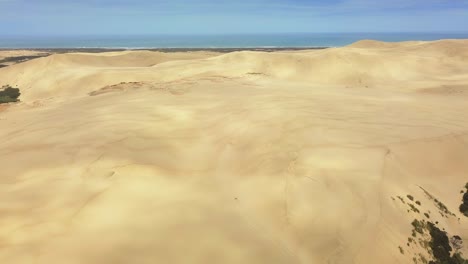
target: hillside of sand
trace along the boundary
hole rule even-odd
[[[0,263],[34,264],[174,263],[423,263],[434,258],[428,222],[445,231],[452,242],[455,235],[468,242],[468,219],[458,211],[468,177],[468,40],[443,40],[434,42],[383,43],[374,41],[362,41],[346,47],[296,52],[238,52],[223,54],[208,52],[167,53],[143,51],[99,53],[56,54],[0,69],[0,86],[7,84],[21,88],[21,103],[3,105],[0,109]],[[468,256],[467,246],[456,248],[452,249]]]

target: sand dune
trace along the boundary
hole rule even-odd
[[[100,67],[148,67],[168,61],[179,60],[201,59],[213,55],[218,55],[214,52],[192,52],[188,53],[184,52],[178,53],[168,53],[145,51],[126,51],[122,52],[89,53],[59,54],[49,57],[49,63],[57,63],[70,65],[71,64],[76,64],[77,66]]]
[[[199,52],[193,53],[176,53],[170,54],[146,51],[101,53],[95,54],[59,54],[12,66],[2,70],[2,82],[22,86],[24,91],[23,100],[28,101],[48,98],[53,96],[85,95],[99,88],[121,82],[143,81],[148,82],[164,82],[216,75],[234,78],[244,78],[250,75],[258,77],[265,76],[274,79],[353,87],[377,87],[402,88],[406,91],[444,85],[458,85],[467,79],[466,62],[468,58],[468,41],[460,40],[448,40],[435,42],[383,43],[372,41],[362,41],[348,47],[298,53],[277,52],[273,53],[244,51],[220,55],[216,53]],[[375,49],[382,46],[394,48]]]
[[[161,53],[144,51],[53,55],[0,69],[0,84],[10,84],[22,88],[22,103],[0,107],[1,166],[0,189],[0,263],[299,263],[412,263],[432,258],[424,244],[429,234],[419,235],[409,244],[415,219],[435,222],[451,236],[458,235],[468,242],[468,219],[458,212],[464,186],[468,181],[468,42],[463,39],[432,42],[386,43],[363,41],[347,47],[299,52]],[[467,246],[459,251],[468,256]],[[446,212],[435,199],[446,206]]]

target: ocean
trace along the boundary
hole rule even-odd
[[[468,32],[466,33],[300,33],[278,34],[244,34],[222,35],[138,35],[92,36],[0,36],[0,48],[114,48],[133,49],[156,48],[275,48],[294,47],[298,48],[305,47],[337,47],[344,46],[363,39],[371,39],[390,42],[394,42],[412,40],[422,40],[426,41],[444,39],[468,39]]]

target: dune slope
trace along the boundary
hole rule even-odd
[[[416,263],[433,258],[425,242],[431,240],[427,230],[414,234],[413,220],[434,222],[451,237],[457,235],[468,242],[468,218],[458,212],[464,186],[468,181],[468,46],[466,40],[388,44],[365,41],[344,48],[286,53],[237,52],[228,54],[200,53],[165,54],[149,52],[53,55],[0,69],[0,83],[22,87],[22,103],[0,107],[0,168],[0,263],[9,263],[314,263]],[[468,249],[462,248],[458,251],[468,257]]]

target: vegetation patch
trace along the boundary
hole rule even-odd
[[[403,198],[404,197],[398,196],[397,197],[403,204],[407,204],[406,203]]]
[[[428,262],[426,258],[421,254],[419,254],[419,257],[421,258],[419,258],[422,263],[427,264]]]
[[[8,85],[4,86],[0,89],[0,104],[4,103],[17,102],[19,101],[20,92],[18,88],[14,88]]]
[[[459,251],[462,247],[463,242],[460,236],[454,236],[450,238],[446,232],[442,230],[435,224],[431,222],[423,220],[414,219],[411,224],[413,227],[412,234],[413,232],[413,238],[408,238],[408,244],[414,243],[426,251],[430,259],[429,261],[422,253],[413,256],[413,263],[436,264],[468,264],[468,260],[464,259],[462,255]]]
[[[431,236],[431,240],[429,244],[433,253],[434,260],[429,262],[431,264],[468,264],[468,260],[463,258],[460,252],[455,252],[453,255],[451,254],[452,250],[449,239],[446,232],[442,231],[435,225],[431,223],[428,223],[429,232]],[[462,242],[460,236],[454,236],[452,240],[456,240],[461,245]]]
[[[427,226],[426,227],[426,222],[424,220],[420,220],[416,219],[411,223],[413,227],[413,230],[420,234],[424,234],[424,230],[425,230]]]
[[[402,247],[400,246],[399,245],[399,250],[401,254],[404,254],[404,251]]]
[[[397,196],[403,204],[407,204],[409,206],[409,210],[407,210],[408,212],[412,211],[419,214],[420,212],[420,210],[412,203],[410,203],[416,199],[411,195],[409,194],[405,196],[411,201],[407,203],[406,203],[402,196]],[[422,204],[418,201],[414,202],[418,205],[420,205]]]
[[[468,217],[468,183],[465,185],[466,191],[463,195],[462,199],[462,203],[459,208],[460,212],[467,217]]]
[[[447,234],[441,230],[436,226],[432,223],[428,223],[428,226],[429,232],[431,236],[431,240],[429,244],[431,249],[432,249],[433,255],[436,261],[441,263],[450,263],[451,256],[450,252],[452,251]]]
[[[411,210],[416,213],[420,213],[419,209],[417,208],[412,204],[408,204]]]
[[[440,214],[444,217],[453,216],[455,217],[456,215],[449,210],[442,202],[437,199],[431,194],[423,188],[421,187],[420,187],[424,192],[426,196],[430,199],[439,210]]]
[[[39,58],[46,56],[50,55],[49,54],[45,54],[43,55],[25,56],[18,56],[8,57],[1,59],[0,58],[0,63],[19,63],[34,59]]]
[[[461,249],[462,249],[463,245],[463,241],[460,236],[454,235],[456,236],[453,236],[450,240],[450,242],[453,248],[457,251]]]

